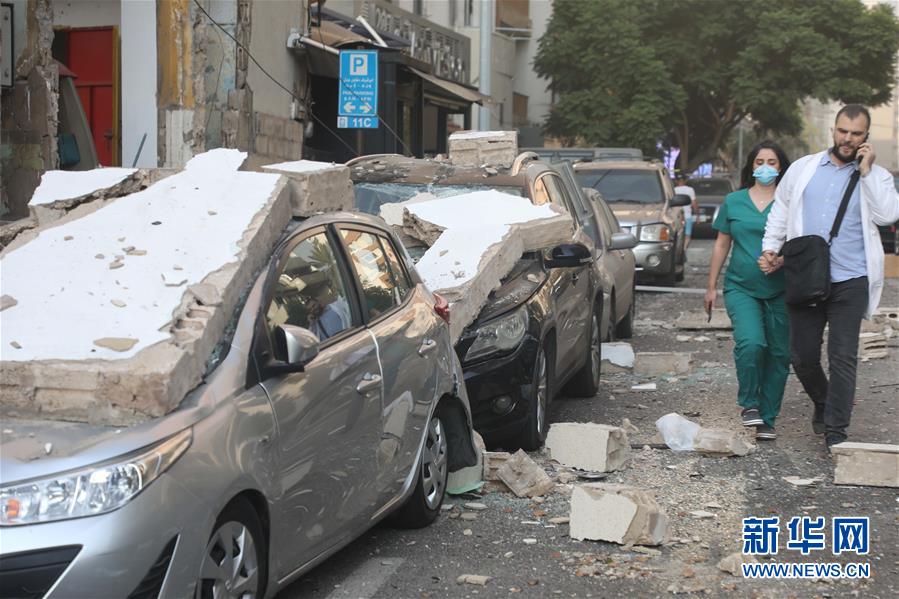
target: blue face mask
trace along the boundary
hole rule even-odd
[[[776,181],[779,171],[770,165],[765,164],[758,167],[753,171],[753,177],[762,185],[766,186],[770,185]]]

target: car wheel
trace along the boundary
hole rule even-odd
[[[548,427],[548,411],[551,397],[552,373],[547,357],[546,344],[539,348],[534,364],[534,376],[532,386],[532,391],[529,403],[529,414],[525,430],[521,438],[521,447],[528,451],[539,449],[545,440]]]
[[[445,425],[438,410],[430,420],[418,474],[418,479],[413,493],[391,518],[391,524],[401,528],[422,528],[433,522],[439,514],[445,491],[448,477],[448,443]]]
[[[636,292],[634,288],[632,295],[632,299],[629,309],[627,313],[620,323],[618,323],[615,329],[615,334],[617,338],[624,339],[630,339],[633,335],[633,330],[635,315]]]
[[[238,499],[230,504],[218,517],[205,550],[195,593],[195,599],[210,599],[224,597],[246,599],[260,599],[264,596],[267,580],[267,558],[264,533],[258,515],[249,502],[243,499]]]
[[[569,393],[577,397],[594,397],[598,391],[600,375],[601,355],[600,327],[601,315],[600,308],[595,307],[592,315],[587,360],[583,367],[575,374],[568,386]]]

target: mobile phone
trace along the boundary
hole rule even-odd
[[[867,131],[864,139],[861,143],[863,144],[868,142],[869,137],[870,133],[868,132]],[[860,164],[862,159],[862,157],[858,156],[856,158],[856,162]]]

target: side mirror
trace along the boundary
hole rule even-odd
[[[563,244],[555,247],[551,250],[550,257],[544,261],[545,266],[549,268],[565,268],[578,267],[591,263],[593,259],[590,250],[584,245],[577,242],[572,244]]]
[[[632,234],[623,232],[613,233],[610,241],[609,250],[625,250],[634,248],[637,244],[637,240]]]
[[[674,198],[669,202],[669,206],[673,207],[677,207],[688,206],[692,203],[692,199],[688,195],[682,194],[676,194]]]
[[[275,355],[281,360],[274,360],[267,365],[270,374],[282,374],[302,372],[307,364],[315,358],[319,352],[320,341],[316,335],[307,329],[292,325],[285,324],[277,327],[274,332]]]

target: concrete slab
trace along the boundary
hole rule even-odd
[[[519,497],[534,497],[544,495],[554,488],[554,483],[542,468],[538,465],[522,450],[519,450],[497,469],[497,476],[501,482],[505,483],[514,494]]]
[[[551,458],[568,467],[588,471],[607,472],[622,469],[630,457],[630,445],[627,434],[622,428],[596,423],[553,423],[550,427],[545,444],[550,453]]]
[[[646,376],[657,376],[665,374],[685,374],[691,372],[692,354],[688,352],[637,352],[634,363],[634,373]]]
[[[636,488],[619,485],[599,483],[592,483],[575,486],[572,493],[569,532],[571,538],[579,540],[599,540],[623,544],[646,545],[659,545],[665,542],[668,532],[668,519],[664,511],[649,492]]]
[[[602,372],[627,372],[633,370],[635,359],[635,353],[630,343],[622,342],[602,343],[601,348],[602,363],[601,368]]]
[[[492,166],[511,167],[518,154],[517,137],[517,131],[460,131],[451,134],[448,140],[448,152],[450,161],[457,165],[481,166],[485,165]]]
[[[355,202],[349,167],[342,164],[328,163],[304,160],[262,166],[263,172],[286,176],[288,181],[291,207],[294,216],[305,217],[320,213],[354,209]]]
[[[834,477],[834,483],[841,485],[854,485],[888,487],[899,488],[899,445],[878,444],[850,442],[844,442],[830,447],[835,462]]]

